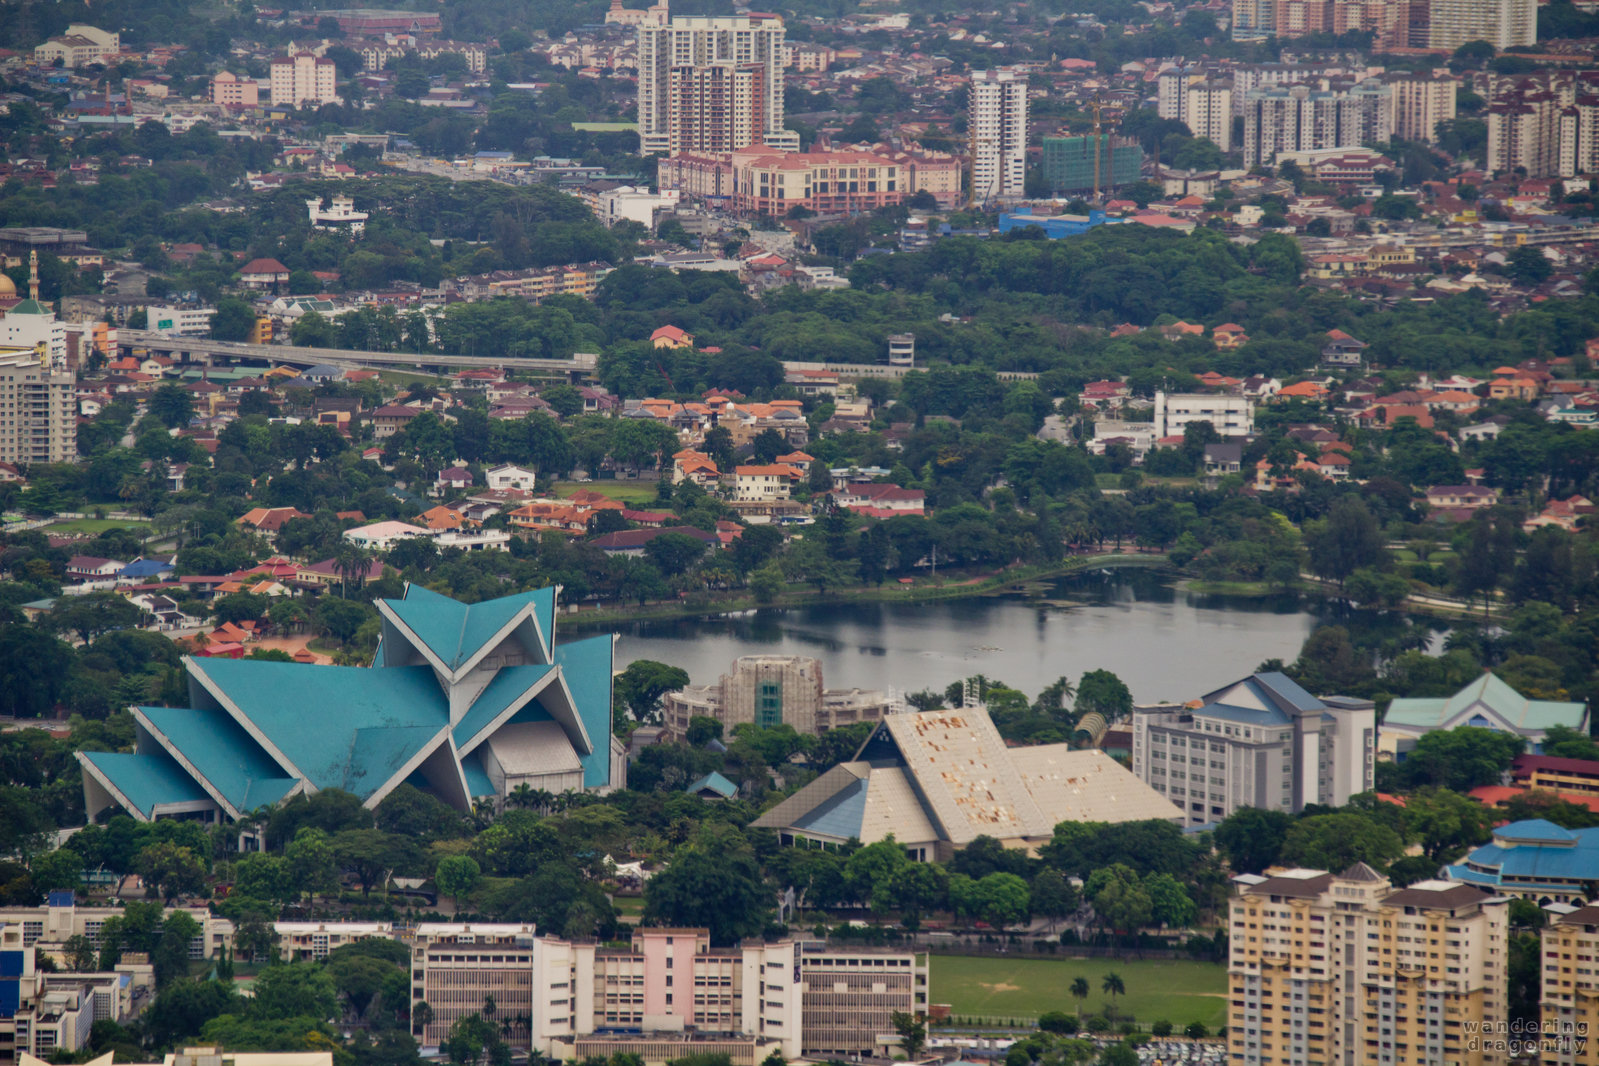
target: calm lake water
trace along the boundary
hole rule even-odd
[[[637,659],[654,659],[685,668],[694,684],[712,684],[740,654],[803,654],[821,660],[827,687],[893,688],[904,692],[938,688],[979,672],[1033,695],[1062,675],[1075,679],[1100,667],[1123,678],[1138,703],[1189,699],[1245,675],[1270,657],[1291,662],[1318,621],[1313,601],[1241,599],[1198,595],[1175,589],[1166,574],[1131,568],[1074,575],[1046,583],[1042,596],[1018,593],[917,604],[846,604],[669,621],[644,621],[619,627],[618,668]]]

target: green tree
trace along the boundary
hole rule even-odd
[[[332,844],[328,835],[320,829],[307,827],[299,829],[284,852],[293,873],[296,890],[310,896],[313,901],[318,894],[332,892],[337,886],[337,862]]]
[[[1285,838],[1281,860],[1302,867],[1340,871],[1362,861],[1380,871],[1403,853],[1403,842],[1393,830],[1356,811],[1342,812],[1304,817],[1291,826]]]
[[[680,690],[689,683],[689,675],[681,668],[650,660],[636,660],[620,673],[613,682],[613,700],[619,720],[617,725],[622,726],[621,712],[625,708],[637,723],[658,722],[662,697],[668,692]]]
[[[109,591],[97,591],[84,594],[59,598],[46,617],[47,624],[53,631],[76,633],[86,645],[90,643],[100,634],[120,629],[129,629],[138,625],[143,612],[123,596]]]
[[[189,391],[175,382],[164,382],[151,393],[147,402],[147,409],[150,415],[169,428],[178,428],[187,426],[194,413],[193,397]]]
[[[921,1057],[926,1045],[926,1023],[914,1013],[894,1011],[891,1016],[891,1024],[900,1038],[899,1045],[907,1060],[914,1061]]]
[[[1091,993],[1091,987],[1086,977],[1080,976],[1073,979],[1069,987],[1070,994],[1077,1002],[1077,1012],[1080,1019],[1083,1003]]]
[[[258,976],[253,986],[255,1011],[260,1017],[270,1019],[307,1018],[325,1021],[337,1017],[338,993],[332,975],[321,965],[309,962],[291,962],[266,968]]]
[[[1429,785],[1448,791],[1463,793],[1480,786],[1498,783],[1514,759],[1525,748],[1525,740],[1516,734],[1476,727],[1464,726],[1448,730],[1434,730],[1421,736],[1405,760],[1396,767],[1402,787],[1413,788]]]
[[[451,896],[456,909],[459,909],[460,898],[471,893],[476,888],[481,876],[481,869],[476,861],[467,855],[453,855],[444,857],[439,861],[435,874],[435,882],[440,890]]]
[[[1129,933],[1142,929],[1149,924],[1153,911],[1153,903],[1147,889],[1135,870],[1123,863],[1115,863],[1095,869],[1085,883],[1085,894],[1094,907],[1096,913],[1112,928]]]
[[[645,920],[685,927],[708,927],[713,943],[727,946],[762,929],[773,897],[761,877],[751,849],[734,833],[719,841],[709,837],[680,848],[667,868],[648,880],[645,891]]]
[[[140,851],[137,861],[137,869],[147,884],[158,888],[162,897],[170,901],[182,895],[195,895],[205,888],[206,867],[204,861],[188,848],[168,842],[157,842]]]
[[[211,320],[211,335],[214,339],[226,341],[244,341],[248,339],[255,325],[256,313],[252,305],[246,301],[235,297],[225,297],[218,302],[216,311]]]
[[[1151,921],[1171,929],[1184,929],[1192,926],[1197,917],[1198,909],[1188,891],[1176,878],[1166,873],[1151,873],[1144,878],[1143,886],[1151,902]]]
[[[1375,518],[1359,496],[1347,495],[1336,500],[1325,519],[1307,522],[1302,530],[1311,568],[1318,576],[1342,584],[1356,571],[1363,568],[1381,568],[1387,559],[1383,535]]]
[[[1457,857],[1469,848],[1487,842],[1494,818],[1493,812],[1467,795],[1442,789],[1426,788],[1416,790],[1406,797],[1404,822],[1413,838],[1422,845],[1426,857],[1434,866]]]
[[[1074,709],[1079,717],[1088,713],[1100,713],[1108,723],[1130,715],[1132,708],[1132,699],[1130,691],[1124,682],[1112,672],[1100,668],[1083,674],[1077,686]]]
[[[1222,821],[1213,834],[1214,840],[1235,873],[1259,873],[1277,862],[1287,831],[1294,819],[1285,811],[1244,806]]]

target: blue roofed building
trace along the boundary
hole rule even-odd
[[[468,605],[412,584],[401,599],[377,601],[382,631],[372,667],[339,667],[265,661],[187,658],[188,707],[132,707],[137,737],[132,753],[79,752],[88,816],[119,809],[142,821],[178,816],[210,822],[234,821],[302,794],[337,788],[357,795],[369,809],[407,782],[463,811],[482,800],[498,804],[521,784],[551,792],[625,788],[626,753],[611,732],[612,635],[555,644],[556,587]]]
[[[1373,789],[1377,725],[1372,701],[1339,696],[1316,697],[1281,672],[1259,672],[1185,703],[1135,707],[1132,722],[1132,769],[1137,776],[1184,811],[1187,825],[1205,825],[1221,821],[1242,806],[1297,812],[1309,804],[1345,805],[1351,796]]]
[[[1583,906],[1599,889],[1599,828],[1568,830],[1546,820],[1534,819],[1509,823],[1494,829],[1490,842],[1468,853],[1461,862],[1444,867],[1444,875],[1450,880],[1486,888],[1503,895],[1520,897],[1538,902],[1541,907],[1553,903]]]
[[[1490,671],[1486,672],[1450,697],[1394,699],[1384,717],[1379,741],[1381,753],[1400,761],[1413,749],[1418,738],[1428,732],[1467,726],[1514,733],[1526,739],[1529,751],[1538,755],[1547,731],[1555,725],[1565,726],[1585,735],[1589,732],[1589,708],[1585,702],[1528,699]]]

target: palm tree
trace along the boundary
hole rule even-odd
[[[537,800],[535,791],[525,781],[510,792],[505,799],[508,806],[519,808],[530,808],[536,805]]]
[[[1118,974],[1111,972],[1105,975],[1102,982],[1102,991],[1112,996],[1114,1001],[1114,997],[1125,993],[1126,989],[1123,981]]]
[[[347,598],[352,580],[364,579],[372,559],[372,553],[350,541],[341,539],[334,557],[335,569],[342,581],[342,597]]]
[[[1078,1002],[1077,1011],[1079,1018],[1081,1017],[1082,1003],[1090,995],[1090,985],[1086,977],[1079,976],[1073,980],[1070,986],[1070,993]]]

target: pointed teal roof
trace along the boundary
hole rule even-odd
[[[430,666],[372,668],[320,666],[253,660],[190,659],[190,672],[210,681],[258,731],[265,744],[276,749],[315,789],[340,788],[365,798],[381,787],[419,749],[448,726],[448,708]]]
[[[166,805],[182,811],[216,811],[234,819],[298,793],[338,787],[373,805],[401,780],[414,780],[456,805],[497,792],[478,748],[509,722],[556,722],[561,728],[532,731],[552,765],[582,765],[584,788],[611,784],[611,719],[612,637],[605,635],[559,647],[553,646],[557,590],[549,588],[468,605],[412,585],[402,601],[381,601],[388,644],[370,669],[247,660],[188,658],[190,708],[136,707],[137,753],[80,753],[92,803],[110,802],[147,821]],[[511,656],[495,652],[504,636]],[[467,782],[464,795],[453,770]]]
[[[78,759],[92,767],[95,774],[119,793],[146,820],[152,819],[157,805],[210,800],[203,788],[167,753],[144,754],[79,752]]]
[[[133,707],[136,718],[180,762],[187,762],[201,779],[202,787],[207,783],[241,815],[278,802],[294,788],[297,779],[280,765],[229,715],[213,710],[204,711],[185,708]]]
[[[1587,720],[1587,705],[1580,702],[1533,700],[1522,695],[1492,672],[1486,672],[1447,699],[1410,698],[1393,700],[1383,720],[1385,725],[1425,730],[1468,724],[1475,713],[1486,711],[1504,722],[1506,726],[1523,734],[1541,734],[1557,724],[1583,731]]]
[[[531,604],[536,618],[542,610],[548,620],[540,619],[540,643],[545,659],[549,658],[550,630],[553,625],[554,589],[544,589],[468,605],[413,583],[407,589],[404,599],[384,601],[394,614],[451,670],[458,669],[476,654],[520,612]]]
[[[53,313],[50,309],[35,299],[28,298],[13,306],[6,314],[11,315],[49,315]]]
[[[708,790],[725,799],[737,794],[738,788],[727,778],[718,772],[712,771],[686,787],[684,791],[692,795]]]
[[[580,756],[584,769],[584,782],[589,788],[603,785],[609,780],[611,755],[609,739],[612,735],[611,711],[614,640],[610,633],[558,646],[554,655],[586,731],[593,742],[593,752]]]

